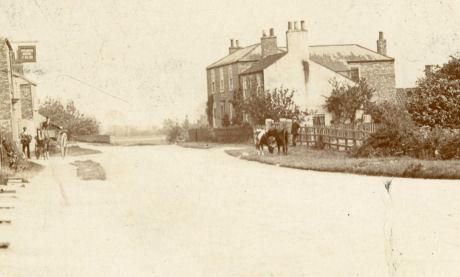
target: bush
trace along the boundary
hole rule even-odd
[[[445,160],[448,159],[460,159],[460,135],[458,134],[454,136],[453,136],[440,147],[439,152],[440,158]]]
[[[182,129],[177,123],[175,126],[170,127],[167,131],[167,138],[168,142],[172,143],[177,141],[181,135]]]
[[[413,151],[412,146],[414,146],[414,133],[417,127],[416,127],[407,111],[396,105],[389,103],[383,103],[378,107],[378,111],[381,115],[380,121],[382,125],[376,132],[372,134],[364,141],[362,146],[352,153],[355,157],[371,157],[394,156],[407,155]]]

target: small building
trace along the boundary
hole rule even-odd
[[[0,138],[10,140],[20,145],[20,134],[25,126],[33,137],[39,124],[38,103],[37,99],[36,84],[23,75],[23,64],[16,61],[14,51],[8,39],[0,39]],[[33,143],[30,145],[33,147]]]
[[[295,91],[294,100],[302,109],[315,110],[317,117],[321,117],[327,124],[332,120],[332,115],[323,109],[324,100],[332,91],[331,79],[335,79],[340,82],[354,84],[363,76],[376,91],[373,100],[393,100],[396,94],[395,83],[394,58],[387,56],[386,43],[382,32],[379,33],[376,51],[367,48],[356,44],[318,45],[310,45],[308,37],[308,31],[303,20],[299,25],[295,22],[288,22],[288,28],[286,32],[286,47],[278,46],[277,38],[272,27],[267,34],[264,30],[259,43],[244,47],[240,46],[238,41],[231,40],[229,54],[223,58],[213,63],[206,68],[207,74],[207,92],[209,97],[213,97],[213,126],[218,127],[222,125],[222,119],[226,114],[231,120],[233,112],[232,101],[234,91],[241,89],[244,97],[255,92],[283,88]]]

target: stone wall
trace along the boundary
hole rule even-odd
[[[21,106],[21,118],[24,119],[33,119],[33,110],[32,93],[32,89],[30,84],[21,84],[20,86]]]
[[[395,74],[394,65],[394,61],[380,61],[376,62],[367,62],[359,63],[359,73],[360,77],[364,77],[367,81],[370,86],[376,89],[373,100],[376,101],[395,101],[396,97]],[[358,63],[352,63],[353,66]]]
[[[0,40],[0,130],[2,138],[7,138],[11,139],[12,129],[11,120],[12,110],[11,87],[12,87],[11,80],[11,74],[9,58],[10,54],[9,49],[4,40]]]

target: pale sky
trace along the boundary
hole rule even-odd
[[[140,126],[161,125],[164,118],[176,118],[182,121],[186,113],[194,120],[204,109],[207,97],[205,67],[228,53],[229,38],[239,39],[242,46],[258,43],[263,29],[274,28],[280,45],[285,45],[285,33],[288,21],[305,20],[311,44],[356,43],[375,50],[379,31],[383,31],[387,42],[388,55],[396,59],[396,87],[410,87],[423,73],[424,65],[444,63],[449,56],[460,50],[460,1],[417,1],[352,0],[348,1],[324,0],[275,1],[269,0],[252,1],[234,0],[230,1],[122,0],[78,0],[73,1],[57,0],[1,0],[0,5],[0,35],[6,37],[11,41],[26,40],[39,40],[37,48],[37,64],[26,64],[30,72],[27,76],[38,83],[37,91],[41,100],[48,96],[74,99],[78,107],[85,112],[93,114],[105,125],[120,123],[133,123]],[[118,98],[109,97],[106,92]]]

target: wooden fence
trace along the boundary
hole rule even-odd
[[[378,124],[371,123],[367,124],[363,124],[355,126],[349,125],[325,126],[300,126],[296,143],[302,145],[306,145],[310,147],[320,147],[323,145],[325,149],[330,149],[342,151],[347,151],[356,146],[360,146],[367,137],[379,128]],[[256,125],[253,129],[265,129],[265,125]],[[276,128],[280,127],[279,122],[272,125]],[[290,137],[290,143],[292,143],[292,134]]]

